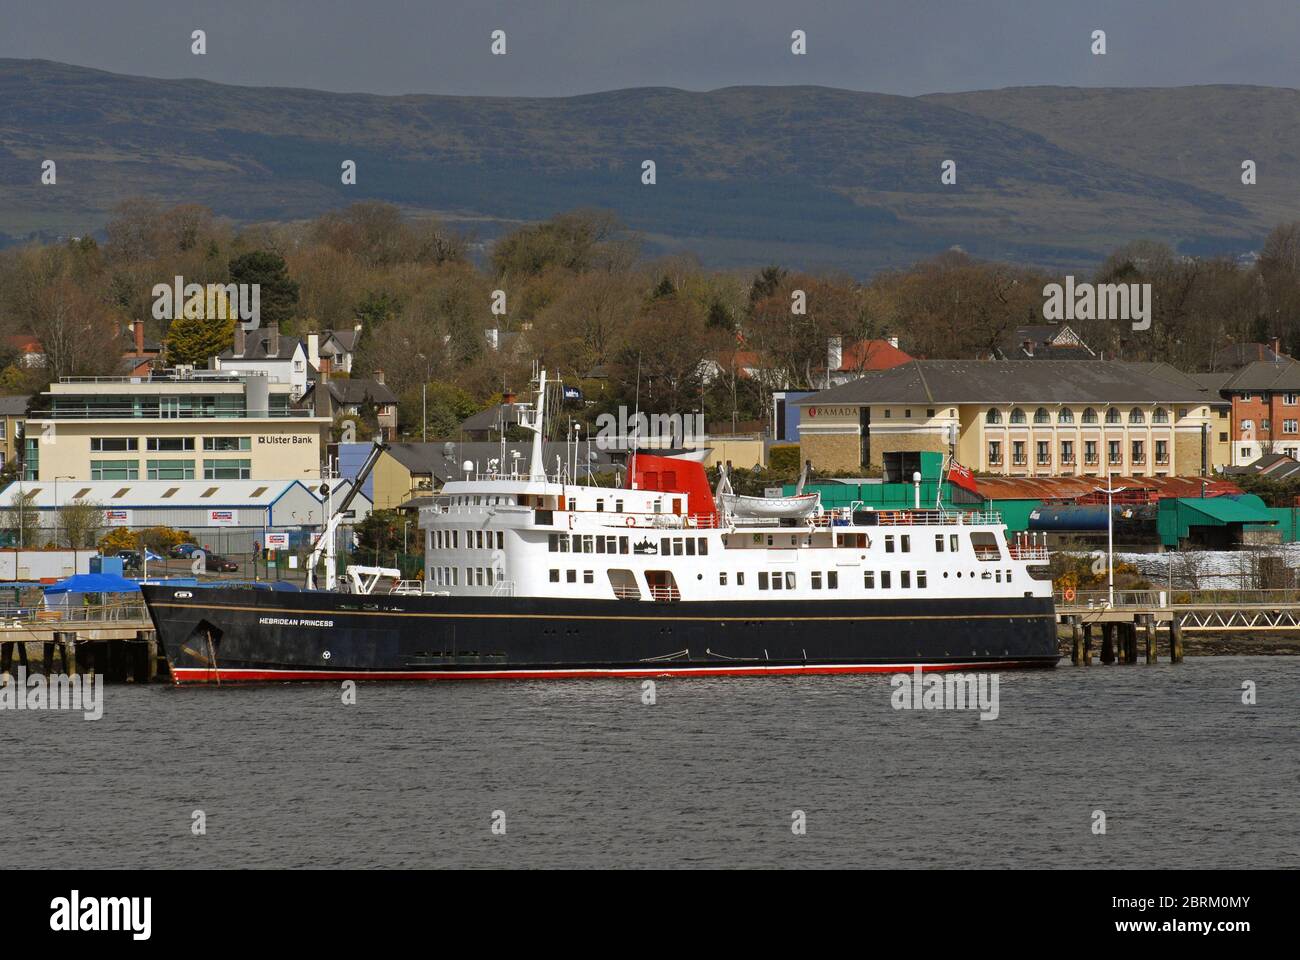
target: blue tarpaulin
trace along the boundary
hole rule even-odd
[[[78,574],[45,588],[45,595],[68,593],[118,593],[139,592],[139,587],[136,581],[110,574]]]

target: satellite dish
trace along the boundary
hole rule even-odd
[[[323,496],[328,495],[330,488],[327,483],[322,483],[320,487],[320,494]]]
[[[465,460],[462,464],[462,470],[468,473],[473,471],[474,467],[473,461],[469,460]]]

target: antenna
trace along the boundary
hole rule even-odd
[[[633,423],[632,452],[631,452],[629,473],[630,489],[636,489],[636,473],[635,462],[638,444],[640,419],[639,406],[639,395],[641,371],[641,357],[638,352],[635,394],[635,407]]]

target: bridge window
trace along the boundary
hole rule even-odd
[[[571,583],[576,583],[576,570],[572,569],[566,570],[566,582]]]
[[[935,534],[935,548],[936,552],[943,552],[945,545],[945,539],[943,534]]]
[[[719,582],[720,586],[727,586],[728,576],[726,572],[719,572]]]
[[[895,539],[894,535],[886,535],[885,540],[885,553],[891,553],[895,552]]]
[[[910,552],[910,535],[900,535],[901,552]]]

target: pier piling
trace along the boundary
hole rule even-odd
[[[1177,618],[1170,622],[1170,635],[1171,663],[1181,663],[1183,659],[1183,641],[1181,624]]]
[[[1092,662],[1092,624],[1085,624],[1083,627],[1084,640],[1083,638],[1083,665],[1090,666]]]
[[[1103,623],[1102,628],[1103,638],[1101,654],[1101,662],[1105,664],[1110,664],[1114,663],[1116,658],[1115,651],[1115,624],[1111,623]]]
[[[1084,629],[1081,624],[1080,617],[1071,617],[1072,645],[1072,663],[1077,666],[1083,663],[1084,639]]]
[[[1153,615],[1146,615],[1145,622],[1146,660],[1147,664],[1153,664],[1157,662],[1157,627],[1155,619]]]

